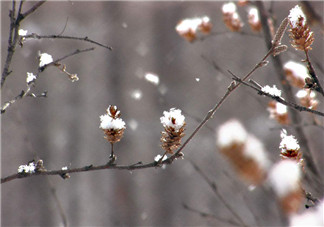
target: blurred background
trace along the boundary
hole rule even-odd
[[[145,163],[152,162],[155,156],[163,153],[160,143],[160,133],[163,129],[160,119],[164,111],[174,107],[181,109],[186,118],[186,139],[208,112],[224,94],[231,80],[230,75],[215,69],[212,60],[224,71],[229,70],[242,78],[267,52],[262,32],[258,33],[251,31],[247,21],[247,7],[237,7],[244,25],[242,30],[246,35],[230,32],[223,23],[221,9],[223,2],[47,2],[22,22],[21,28],[40,35],[62,35],[86,37],[112,47],[113,51],[82,41],[50,39],[28,40],[16,50],[11,67],[12,72],[1,91],[2,103],[10,100],[26,88],[26,72],[38,73],[38,51],[48,53],[57,59],[78,49],[95,47],[95,51],[79,54],[62,61],[67,67],[68,72],[78,74],[80,80],[73,83],[55,67],[48,67],[40,76],[33,91],[37,94],[47,90],[48,98],[26,98],[15,103],[2,115],[1,144],[1,176],[4,177],[17,172],[18,167],[35,158],[41,158],[48,170],[60,169],[64,166],[71,168],[103,164],[108,161],[110,146],[99,127],[99,116],[105,113],[108,105],[117,105],[127,126],[123,139],[115,147],[118,164],[131,164],[141,161]],[[15,180],[1,185],[1,217],[3,226],[63,226],[62,212],[70,226],[207,226],[231,226],[214,218],[207,218],[183,208],[183,203],[193,208],[228,219],[234,219],[189,161],[194,162],[216,184],[221,195],[247,224],[253,226],[278,226],[282,224],[276,201],[261,188],[250,191],[247,184],[240,179],[226,160],[217,150],[215,132],[222,123],[233,118],[240,120],[248,132],[254,135],[264,143],[272,162],[279,161],[280,125],[270,118],[266,109],[269,99],[259,96],[247,87],[240,87],[227,100],[215,115],[184,149],[185,160],[178,160],[164,169],[154,168],[133,171],[105,170],[72,174],[70,179],[64,180],[58,176],[41,176]],[[177,34],[175,27],[181,19],[205,16],[210,17],[213,34],[191,44]],[[305,129],[315,159],[318,165],[323,162],[323,128],[308,125]],[[320,67],[323,62],[323,33],[319,25],[310,26],[316,37],[310,56],[323,83],[323,72]],[[6,58],[11,2],[1,2],[1,58],[2,68]],[[262,85],[280,85],[270,60],[270,64],[256,72],[252,77]],[[265,2],[265,7],[273,11],[278,26],[281,21],[298,2]],[[289,51],[280,55],[283,62],[290,60],[299,61],[304,57],[289,46]],[[152,84],[144,78],[148,72],[159,76],[159,84]],[[323,13],[323,1],[310,3],[319,15]],[[305,124],[312,120],[307,113],[301,113]],[[23,12],[31,7],[35,2],[25,2]],[[282,42],[288,46],[289,40],[287,33]],[[289,135],[294,133],[293,127],[286,127]],[[324,111],[322,102],[317,110]]]

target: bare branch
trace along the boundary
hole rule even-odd
[[[25,36],[21,36],[26,40],[27,39],[65,39],[76,40],[88,42],[105,48],[109,50],[112,50],[112,47],[104,45],[100,43],[90,39],[86,36],[87,37],[75,37],[71,36],[57,35],[39,35],[35,33],[30,34]]]

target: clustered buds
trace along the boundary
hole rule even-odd
[[[260,31],[262,27],[258,12],[257,8],[253,8],[255,7],[251,8],[250,8],[248,12],[248,22],[252,31],[257,32],[259,32]]]
[[[311,49],[310,45],[311,46],[314,40],[314,36],[313,32],[310,31],[310,29],[306,23],[306,18],[303,12],[300,7],[297,5],[292,9],[290,10],[289,19],[289,23],[291,28],[290,31],[290,36],[292,40],[291,43],[293,47],[297,50],[307,51]]]
[[[107,140],[112,144],[120,141],[123,136],[125,128],[125,122],[119,117],[121,117],[121,113],[120,112],[116,106],[109,105],[107,109],[107,114],[103,115],[100,116],[100,120],[101,122],[100,127],[103,131],[105,135],[105,139]]]
[[[186,39],[187,41],[192,42],[196,40],[197,36],[197,31],[199,31],[205,34],[209,34],[212,28],[212,25],[210,21],[210,18],[206,16],[199,18],[190,18],[182,20],[177,24],[176,29],[179,35]]]
[[[160,120],[163,126],[165,131],[161,132],[162,134],[161,140],[162,144],[162,148],[165,150],[166,154],[173,154],[173,151],[180,147],[181,143],[181,139],[185,134],[184,132],[186,123],[185,122],[185,117],[181,114],[181,110],[173,108],[171,108],[169,112],[165,111],[163,112],[164,116],[161,117]]]
[[[300,207],[303,202],[304,198],[303,191],[301,185],[301,172],[300,165],[298,165],[296,161],[290,160],[281,160],[272,167],[269,173],[269,182],[274,190],[278,198],[280,206],[285,213],[288,214],[296,213]]]
[[[234,32],[240,31],[243,26],[243,24],[241,21],[239,14],[237,13],[237,9],[236,5],[232,2],[227,3],[223,4],[222,9],[223,16],[223,20],[225,24],[231,31],[236,31]]]
[[[303,166],[303,163],[302,154],[300,151],[300,147],[296,138],[292,135],[287,136],[287,131],[283,129],[281,132],[281,141],[279,147],[281,150],[280,155],[282,158],[283,159],[288,159],[296,161],[299,165]]]
[[[220,151],[230,162],[240,176],[251,184],[256,185],[260,184],[265,178],[266,174],[268,168],[270,163],[263,145],[257,138],[252,135],[247,133],[242,124],[237,120],[233,119],[226,122],[219,127],[217,134],[217,146],[219,147]]]
[[[278,123],[283,124],[289,124],[289,118],[287,108],[287,106],[280,103],[276,101],[273,100],[269,102],[267,110],[268,110],[270,114],[270,118],[273,119],[277,120]]]
[[[305,87],[305,81],[308,77],[310,80],[307,67],[302,64],[293,61],[289,61],[284,64],[284,68],[285,74],[287,79],[291,85],[296,87],[303,88]]]
[[[318,101],[316,98],[316,93],[314,91],[307,89],[302,89],[297,92],[296,96],[299,100],[302,106],[304,106],[310,109],[316,110],[319,102]]]

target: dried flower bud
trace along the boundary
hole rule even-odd
[[[266,173],[270,163],[269,161],[262,143],[256,138],[252,135],[248,134],[245,130],[242,124],[237,120],[231,120],[226,122],[219,127],[217,134],[217,145],[220,151],[230,162],[238,174],[245,180],[249,183],[254,185],[258,185],[265,179]]]
[[[287,159],[296,161],[299,165],[303,167],[303,163],[302,154],[300,151],[300,147],[297,140],[294,136],[290,135],[290,136],[287,135],[287,131],[283,129],[281,132],[281,141],[279,147],[281,150],[280,157],[281,155],[282,159]]]
[[[273,166],[269,174],[269,181],[277,196],[279,200],[280,205],[283,211],[288,214],[296,213],[302,204],[303,202],[303,194],[301,186],[301,172],[300,167],[295,161],[289,160],[282,160]]]
[[[268,110],[270,114],[270,118],[273,119],[277,120],[278,123],[285,125],[285,124],[289,124],[289,118],[287,108],[288,107],[278,102],[273,100],[269,102],[267,110]]]
[[[310,29],[306,23],[306,18],[303,12],[300,7],[297,4],[291,11],[290,9],[289,19],[289,23],[291,28],[290,30],[291,44],[296,50],[300,50],[305,51],[311,50],[311,46],[314,40],[314,36],[313,32],[310,31]]]
[[[169,112],[165,111],[163,112],[164,116],[160,118],[160,119],[165,131],[160,133],[162,133],[161,141],[162,143],[162,148],[167,152],[165,153],[173,154],[173,151],[180,147],[181,143],[181,139],[185,134],[184,135],[185,125],[185,117],[181,114],[181,110],[173,108],[171,108]]]
[[[239,15],[236,10],[236,5],[232,2],[227,3],[223,4],[222,8],[223,16],[223,20],[226,26],[232,31],[240,31],[243,26],[243,23],[242,23]]]
[[[100,120],[101,122],[100,127],[104,132],[106,136],[104,137],[111,143],[115,143],[120,141],[123,135],[125,128],[125,122],[119,117],[121,116],[120,112],[116,106],[114,106],[110,105],[107,110],[107,114],[103,115],[100,116]]]
[[[304,106],[310,109],[316,110],[319,102],[318,101],[316,98],[316,93],[314,91],[307,89],[302,89],[297,92],[296,96],[299,100],[302,106]]]
[[[288,61],[288,62],[284,64],[284,69],[286,76],[287,79],[291,85],[296,87],[303,88],[305,85],[305,80],[311,79],[309,76],[307,67],[302,64],[294,62],[295,61]]]
[[[251,8],[250,7],[248,14],[248,22],[252,31],[256,32],[260,32],[260,31],[262,27],[257,8],[253,8],[255,7]]]

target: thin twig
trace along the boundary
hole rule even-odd
[[[308,50],[305,50],[304,52],[306,57],[306,61],[308,66],[307,68],[308,68],[310,76],[311,76],[314,81],[316,85],[315,86],[315,90],[320,93],[321,93],[322,96],[324,96],[324,92],[323,88],[320,83],[318,78],[312,65],[309,57]]]
[[[104,45],[100,43],[90,39],[86,36],[87,37],[76,37],[72,36],[58,35],[39,35],[35,33],[30,34],[25,36],[21,36],[26,40],[27,39],[67,39],[83,41],[91,43],[105,48],[109,50],[112,50],[112,47]]]
[[[220,221],[227,224],[231,224],[233,225],[240,226],[240,224],[235,221],[230,219],[226,219],[221,217],[215,216],[217,215],[212,214],[197,210],[193,208],[188,206],[187,204],[183,203],[183,205],[184,209],[185,209],[192,212],[196,213],[203,217],[212,218],[218,221]]]
[[[197,165],[191,161],[190,162],[191,164],[199,175],[204,179],[213,191],[218,198],[229,211],[240,223],[240,225],[245,226],[247,226],[241,218],[233,209],[227,202],[223,197],[218,190],[218,189],[215,183],[210,181],[209,179]]]
[[[31,7],[31,8],[24,13],[19,16],[20,21],[19,22],[21,21],[31,14],[36,10],[47,1],[40,1],[36,3]]]

